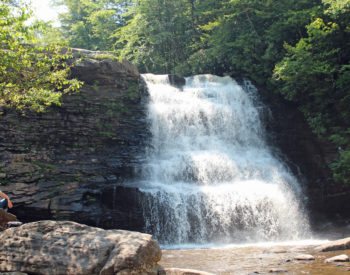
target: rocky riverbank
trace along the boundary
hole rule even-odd
[[[290,274],[342,274],[350,271],[350,238],[324,243],[320,245],[282,244],[274,244],[256,245],[216,249],[178,250],[161,250],[151,235],[122,230],[105,230],[67,221],[39,221],[12,228],[0,232],[0,274],[32,274],[39,275],[43,274],[106,275],[111,274],[128,275],[132,274],[167,275],[209,275],[285,273]]]
[[[242,275],[265,274],[286,274],[299,275],[303,274],[318,275],[337,275],[348,274],[350,271],[350,265],[349,258],[350,254],[349,237],[338,241],[326,243],[321,245],[296,242],[294,244],[290,243],[279,243],[253,244],[241,246],[235,246],[220,248],[203,249],[169,250],[164,250],[160,264],[166,267],[176,266],[183,268],[189,268],[198,269],[218,275]]]
[[[138,275],[142,274],[157,275],[204,275],[209,273],[161,267],[158,263],[161,258],[161,251],[157,243],[151,235],[121,230],[106,230],[66,221],[39,221],[8,229],[0,233],[0,272],[6,272],[6,274],[29,274],[44,275],[48,274],[103,275],[115,274],[124,275]]]

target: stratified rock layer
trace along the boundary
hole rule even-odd
[[[53,107],[46,113],[39,114],[31,112],[22,114],[11,109],[0,108],[0,176],[1,190],[8,194],[15,206],[11,211],[23,222],[45,219],[71,220],[90,225],[106,228],[114,228],[141,231],[144,223],[138,196],[140,192],[136,188],[124,187],[125,183],[137,179],[140,167],[144,161],[144,151],[149,135],[145,112],[147,98],[147,94],[143,93],[143,88],[138,71],[132,64],[126,61],[120,63],[110,59],[97,60],[92,58],[99,53],[82,50],[74,50],[74,55],[83,58],[72,70],[72,75],[86,82],[79,94],[63,96],[63,105]]]
[[[38,222],[30,223],[17,228],[12,228],[0,233],[0,272],[13,272],[17,271],[32,274],[67,274],[82,275],[137,274],[157,274],[158,267],[157,263],[161,257],[161,251],[157,243],[153,240],[151,235],[119,230],[105,230],[70,222],[42,221]]]

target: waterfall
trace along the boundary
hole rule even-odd
[[[208,75],[202,75],[186,78],[186,85],[181,89],[170,86],[167,75],[146,74],[142,76],[146,82],[150,97],[148,112],[152,136],[151,144],[147,152],[147,162],[144,167],[143,176],[145,180],[140,189],[144,194],[142,203],[144,216],[146,221],[145,231],[153,235],[162,245],[192,243],[196,244],[294,240],[305,237],[309,230],[309,224],[300,202],[302,193],[295,178],[278,159],[274,157],[270,149],[266,144],[257,106],[255,106],[256,90],[251,84],[249,89],[244,89],[231,78]]]

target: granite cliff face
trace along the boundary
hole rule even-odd
[[[93,58],[96,52],[80,51],[74,53],[85,56],[72,71],[73,75],[86,83],[79,94],[64,96],[62,107],[53,107],[46,113],[39,114],[28,112],[23,115],[11,109],[0,109],[0,175],[1,189],[10,196],[15,206],[12,211],[23,222],[46,219],[71,220],[105,228],[113,228],[142,230],[143,220],[138,198],[139,193],[138,189],[122,187],[123,183],[138,177],[137,172],[143,161],[145,144],[149,136],[145,112],[145,104],[147,97],[143,90],[138,71],[132,64],[126,61],[122,63],[108,59],[98,60]]]

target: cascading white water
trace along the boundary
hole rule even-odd
[[[151,123],[152,145],[148,151],[148,161],[144,168],[145,184],[140,188],[145,195],[143,201],[143,210],[146,221],[146,231],[152,234],[162,244],[249,242],[259,241],[297,239],[305,236],[309,229],[308,221],[302,210],[298,198],[301,194],[297,181],[287,170],[280,161],[275,158],[265,143],[258,111],[253,102],[254,89],[247,92],[230,77],[219,77],[211,75],[201,75],[188,78],[182,90],[171,86],[166,75],[159,76],[147,74],[142,76],[147,84],[150,96],[148,117]]]

